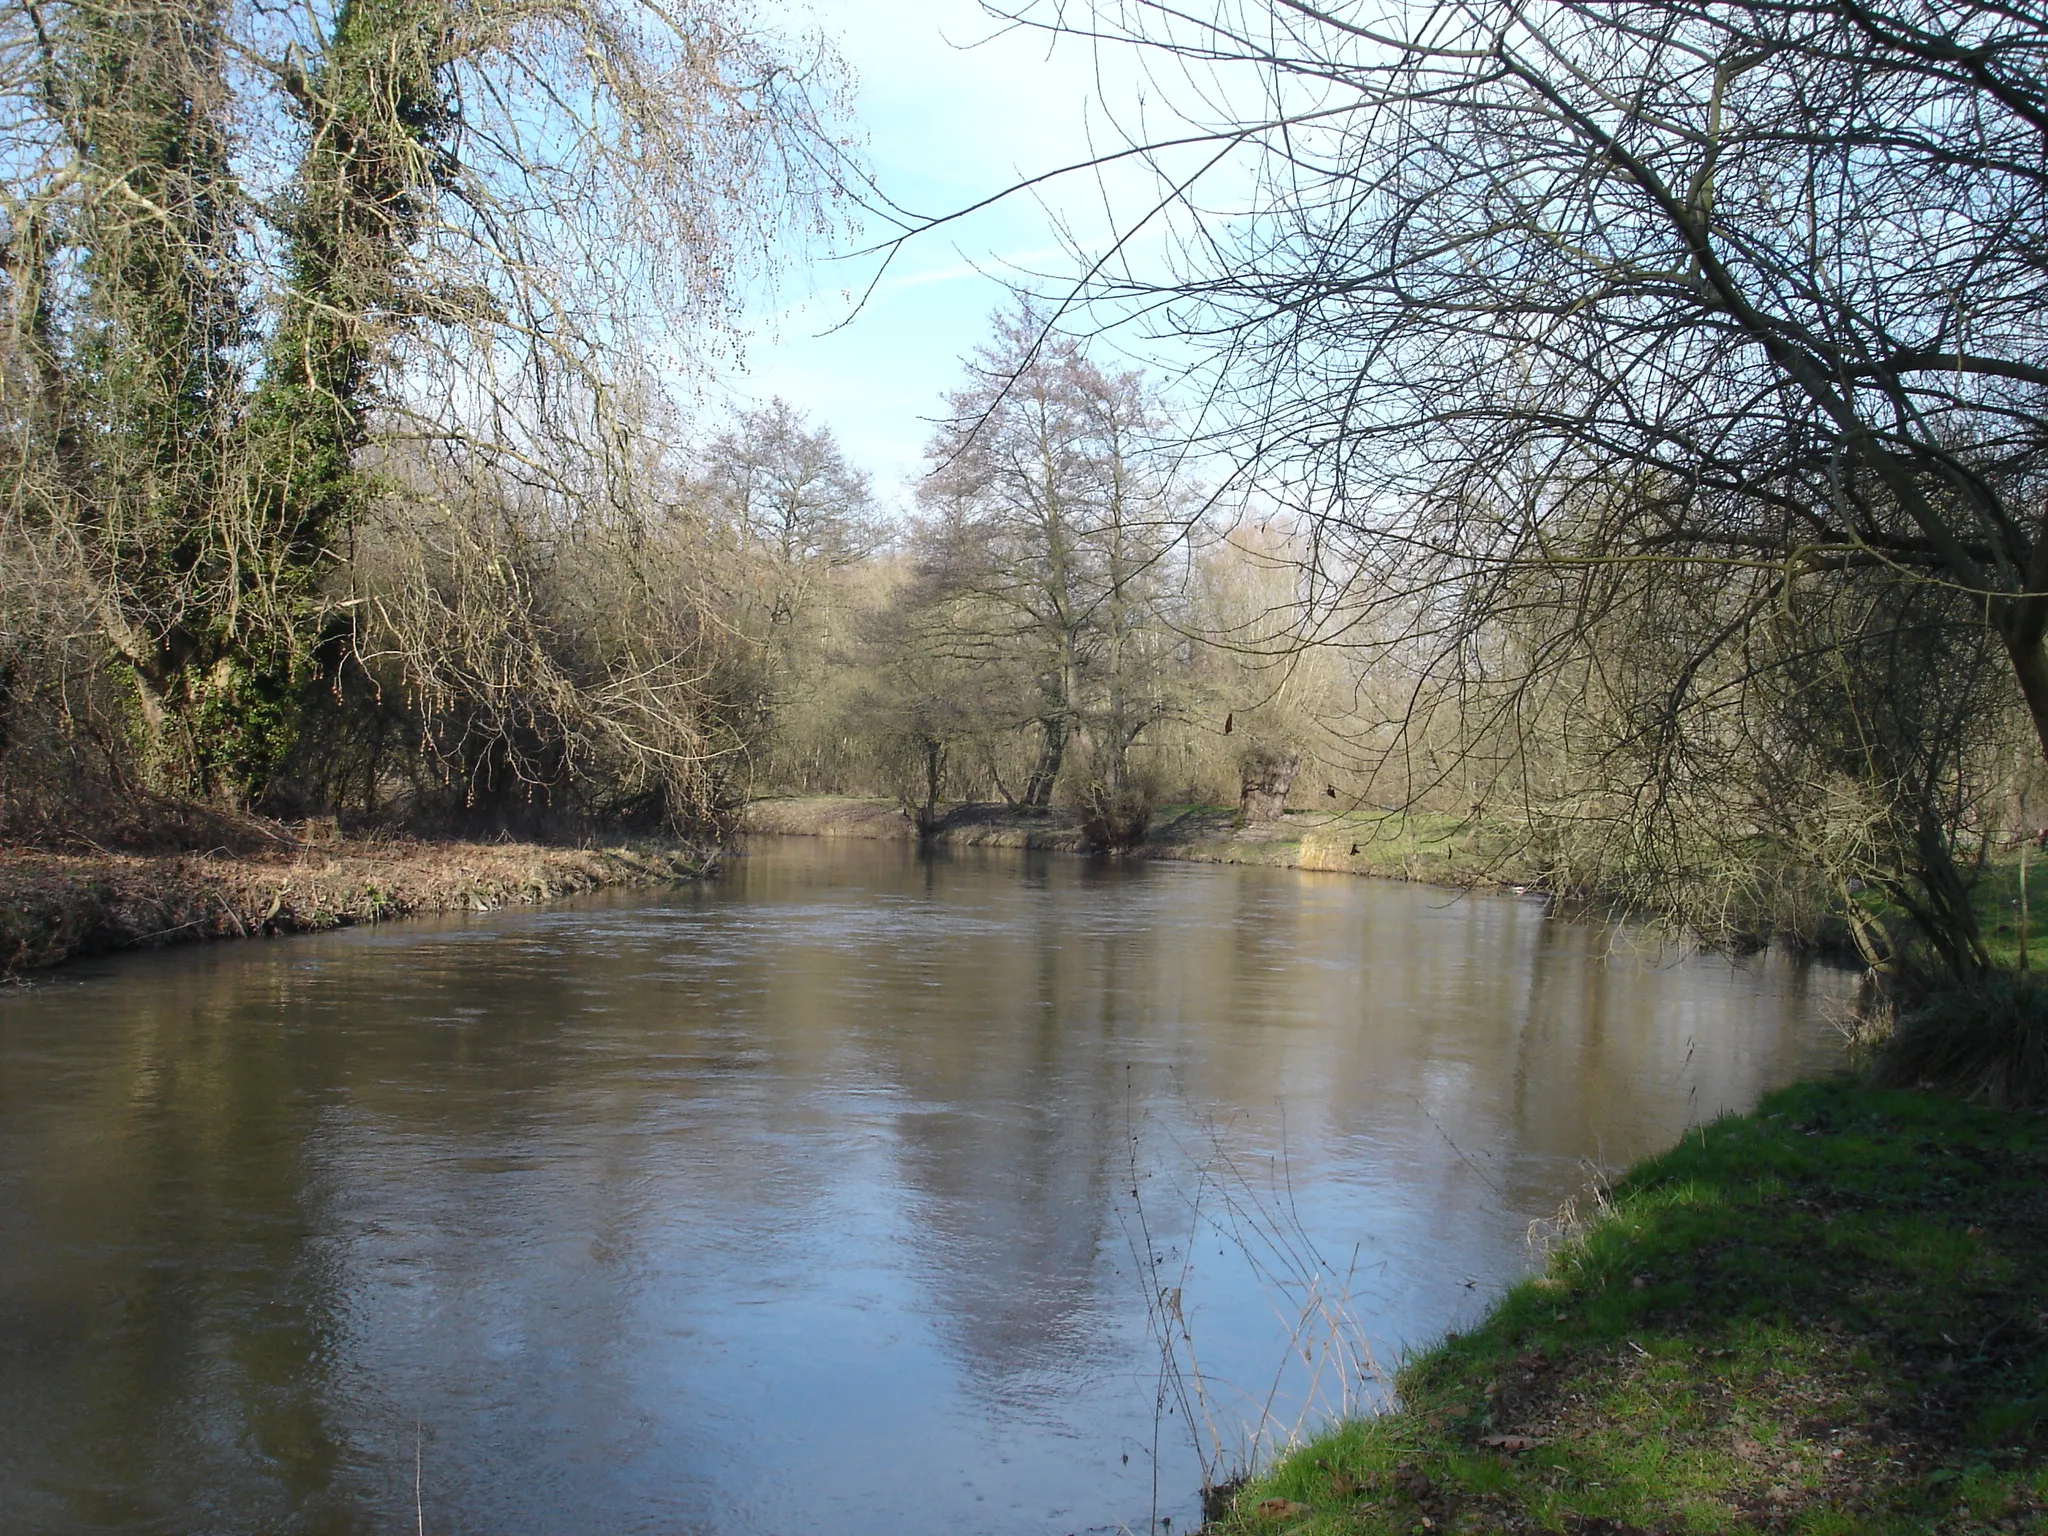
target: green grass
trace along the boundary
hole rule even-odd
[[[1689,1132],[1680,1146],[1635,1168],[1614,1190],[1612,1210],[1553,1254],[1544,1274],[1513,1289],[1476,1329],[1411,1360],[1399,1375],[1399,1410],[1335,1429],[1242,1490],[1212,1532],[1366,1533],[1432,1531],[1867,1533],[2048,1531],[2048,1117],[1998,1112],[1932,1096],[1826,1082],[1775,1093],[1756,1113]]]
[[[1980,861],[1962,859],[1959,871],[1968,885],[1987,954],[1995,968],[2018,972],[2022,955],[2022,932],[2029,969],[2048,975],[2048,853],[2029,849],[2026,864],[2027,902],[2021,900],[2021,858],[2017,850],[1999,850]],[[1906,924],[1905,912],[1873,887],[1854,899],[1865,913],[1888,924]],[[1850,948],[1846,927],[1832,937],[1845,952]]]
[[[1148,843],[1154,852],[1165,856],[1250,864],[1296,865],[1322,871],[1353,873],[1454,885],[1536,884],[1541,873],[1527,856],[1525,830],[1510,824],[1439,813],[1329,810],[1293,811],[1284,820],[1240,830],[1232,807],[1172,803],[1155,808]]]
[[[2030,968],[2048,974],[2048,855],[2030,850],[2027,862],[2026,924],[2021,924],[2020,863],[2018,852],[1996,854],[1977,870],[1965,870],[1966,878],[1975,876],[1972,894],[1986,948],[1994,964],[2007,969],[2018,969],[2023,927]]]

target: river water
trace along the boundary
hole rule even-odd
[[[1587,1182],[1778,1083],[1827,1067],[1845,976],[1778,958],[1675,958],[1546,915],[1537,902],[1322,875],[991,852],[920,859],[901,845],[764,840],[703,888],[88,963],[0,999],[0,1531],[208,1532],[655,1533],[1033,1536],[1196,1524],[1202,1466],[1272,1445],[1306,1414],[1372,1401],[1370,1367],[1476,1314],[1532,1261],[1528,1230]]]

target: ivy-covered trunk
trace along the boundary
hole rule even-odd
[[[434,197],[447,115],[436,79],[446,41],[443,7],[406,0],[347,0],[318,61],[286,82],[307,136],[283,224],[289,288],[267,342],[249,336],[240,193],[231,178],[220,8],[130,0],[118,6],[73,6],[50,41],[45,64],[91,182],[70,240],[82,254],[82,343],[71,358],[47,358],[50,514],[78,530],[102,584],[105,632],[132,674],[140,764],[157,789],[239,805],[262,799],[294,749],[313,685],[324,583],[363,495],[356,457],[364,442],[380,334],[406,312],[396,273]]]
[[[291,285],[247,417],[240,493],[248,526],[263,551],[262,596],[274,640],[261,650],[248,648],[201,708],[221,707],[208,725],[234,758],[228,766],[244,793],[257,788],[295,744],[308,688],[318,684],[313,649],[321,619],[320,587],[363,499],[365,486],[355,458],[365,442],[381,330],[399,322],[407,309],[396,273],[432,201],[445,157],[436,140],[448,120],[437,77],[446,53],[445,10],[432,0],[349,0],[339,9],[327,48],[316,68],[293,72],[287,88],[309,134],[285,225]]]
[[[215,680],[233,677],[255,619],[237,600],[238,572],[251,555],[236,525],[233,463],[241,400],[239,354],[245,335],[234,211],[239,200],[228,165],[227,94],[222,71],[222,12],[217,6],[142,2],[74,6],[48,41],[47,74],[87,173],[73,238],[84,256],[76,354],[47,375],[55,458],[46,485],[52,512],[76,530],[102,583],[105,631],[134,673],[142,766],[165,790],[233,795],[219,751],[208,747]]]

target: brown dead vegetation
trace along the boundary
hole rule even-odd
[[[604,886],[672,883],[703,875],[714,856],[686,847],[579,849],[516,843],[464,843],[411,841],[321,842],[308,838],[266,850],[160,854],[0,850],[0,975],[11,976],[83,955],[204,940],[314,931],[431,912],[490,909],[543,902]]]

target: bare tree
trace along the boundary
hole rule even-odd
[[[954,643],[977,652],[984,666],[1016,672],[1022,691],[1017,717],[1038,735],[1037,753],[1019,798],[1026,806],[1048,806],[1076,740],[1091,753],[1084,777],[1105,804],[1126,796],[1130,747],[1169,707],[1158,681],[1167,647],[1160,606],[1191,519],[1162,442],[1161,419],[1138,374],[1111,374],[1094,366],[1077,340],[1047,331],[1029,308],[998,317],[995,339],[969,362],[969,385],[949,397],[950,415],[931,443],[934,469],[919,493],[934,516],[924,549],[962,605]]]
[[[1099,3],[1088,30],[1148,49],[1168,92],[1189,103],[1187,131],[1150,147],[1170,180],[1160,215],[1180,236],[1169,270],[1135,269],[1127,237],[1084,297],[1134,300],[1176,337],[1209,343],[1217,411],[1265,490],[1313,523],[1320,565],[1391,650],[1458,685],[1450,697],[1505,743],[1541,693],[1642,663],[1625,741],[1642,775],[1590,810],[1599,817],[1662,816],[1672,848],[1686,844],[1687,788],[1721,765],[1746,684],[1801,649],[1753,644],[1780,616],[1824,612],[1810,645],[1853,654],[1926,605],[1904,598],[1857,609],[1877,633],[1842,633],[1843,600],[1880,576],[1955,597],[1948,621],[1987,625],[2016,696],[2048,751],[2048,501],[2043,501],[2048,324],[2048,14],[2002,5],[1563,0],[1537,9],[1483,0],[1409,11],[1288,0],[1186,9]],[[1929,916],[1950,859],[1942,837],[1917,839],[1892,884]],[[1635,650],[1589,650],[1624,607],[1671,616],[1673,582],[1694,593],[1682,623],[1633,628]],[[1864,754],[1858,780],[1874,796],[1925,793],[1885,750]],[[1567,617],[1541,645],[1505,645],[1498,628],[1535,604]],[[1944,950],[1967,975],[1971,942],[1957,933]],[[1064,12],[1027,6],[1021,18],[1061,28]],[[1529,755],[1502,747],[1496,761],[1521,772]],[[1936,775],[1954,791],[1959,758]]]
[[[771,621],[785,624],[795,617],[811,575],[850,565],[876,551],[886,540],[886,531],[876,514],[869,477],[849,464],[829,427],[812,428],[800,410],[778,396],[766,405],[739,413],[729,427],[713,436],[702,453],[705,483],[715,505],[749,544],[766,553],[781,576]]]
[[[607,495],[561,500],[506,475],[494,486],[473,466],[435,454],[387,455],[374,466],[394,491],[362,514],[350,576],[358,628],[352,655],[374,682],[390,676],[409,740],[407,809],[415,820],[461,829],[552,832],[597,822],[693,831],[721,827],[743,794],[743,772],[769,703],[763,652],[738,622],[728,533],[686,499],[690,470],[680,451],[656,456],[650,432],[646,457],[625,482],[608,476]],[[358,737],[376,729],[376,711],[359,706],[342,722]]]
[[[813,427],[799,410],[779,398],[740,413],[698,451],[698,482],[691,490],[733,542],[729,579],[736,596],[733,619],[761,655],[764,689],[762,722],[751,755],[763,781],[809,785],[824,766],[840,700],[826,698],[826,681],[858,646],[848,589],[856,566],[886,545],[889,530],[876,509],[868,477],[848,463],[829,425]]]
[[[1014,717],[989,697],[987,673],[955,641],[951,628],[960,616],[948,564],[925,556],[904,560],[886,600],[863,614],[859,636],[869,666],[851,701],[859,713],[859,733],[872,741],[883,778],[923,835],[937,827],[950,788],[962,779],[960,759],[978,747],[989,758],[992,736],[1013,729]]]

